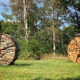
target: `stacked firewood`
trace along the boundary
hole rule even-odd
[[[80,62],[80,34],[76,35],[73,39],[74,40],[71,40],[70,44],[68,46],[68,56],[71,60],[73,62]]]
[[[16,54],[16,47],[15,43],[13,39],[10,35],[4,34],[0,34],[0,65],[8,65],[13,64],[16,59],[17,55]]]

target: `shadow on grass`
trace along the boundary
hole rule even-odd
[[[70,63],[74,63],[70,60],[65,61],[67,62]]]
[[[80,76],[79,76],[75,78],[67,78],[63,79],[65,78],[57,79],[53,79],[47,78],[41,79],[43,78],[38,77],[32,80],[80,80]]]
[[[80,76],[79,76],[75,78],[71,78],[59,79],[62,80],[80,80]]]
[[[21,63],[23,64],[16,64],[18,63],[14,64],[14,66],[19,67],[24,67],[32,65],[33,64],[27,64],[23,63],[25,64]]]
[[[32,80],[52,80],[54,79],[47,78],[41,79],[43,78],[38,77]]]

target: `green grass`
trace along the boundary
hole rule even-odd
[[[66,59],[61,59],[59,60],[39,60],[41,61],[35,60],[30,61],[24,60],[17,60],[15,63],[15,65],[7,66],[0,66],[0,80],[80,80],[80,63],[73,63],[70,61]]]

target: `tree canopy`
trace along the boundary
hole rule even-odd
[[[70,41],[74,36],[76,34],[80,32],[80,8],[79,3],[80,5],[80,0],[56,0],[58,1],[52,0],[10,0],[9,4],[7,5],[0,4],[2,5],[0,6],[4,6],[5,11],[9,8],[11,10],[11,14],[3,12],[4,20],[0,21],[0,33],[4,33],[9,34],[13,36],[19,48],[20,59],[21,58],[25,57],[27,59],[29,57],[36,57],[34,58],[38,59],[46,53],[53,53],[53,48],[55,45],[55,53],[63,54],[67,54],[67,47]],[[28,34],[28,41],[25,40],[25,35]],[[25,5],[24,3],[25,1]]]

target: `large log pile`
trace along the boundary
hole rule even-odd
[[[80,34],[76,35],[73,39],[74,40],[71,40],[70,44],[68,46],[68,56],[71,60],[73,62],[80,62]]]
[[[16,59],[17,55],[16,54],[16,47],[15,43],[13,39],[10,35],[4,34],[0,34],[0,65],[8,65],[13,64]]]

